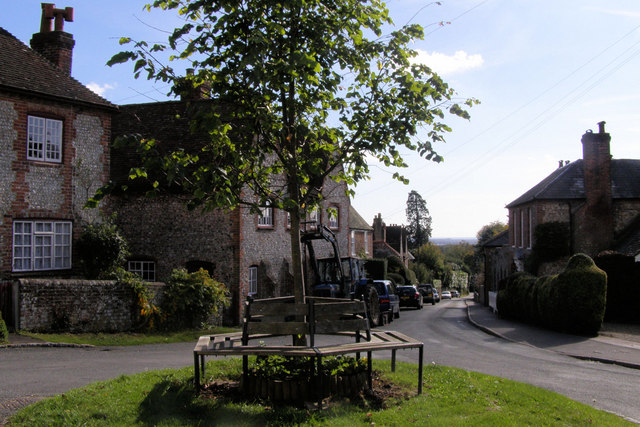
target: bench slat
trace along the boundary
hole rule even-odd
[[[324,316],[345,314],[366,313],[366,308],[364,302],[360,301],[347,301],[349,302],[331,303],[316,303],[314,307],[316,316]]]
[[[298,315],[302,316],[307,314],[308,309],[306,304],[300,304],[284,303],[274,302],[276,303],[262,304],[251,304],[251,316],[261,315],[266,316],[281,316],[281,317]]]
[[[316,321],[315,328],[315,334],[332,334],[344,331],[366,331],[368,328],[368,323],[367,319],[345,319],[341,320],[322,320]]]
[[[304,322],[247,322],[246,325],[248,335],[257,334],[289,335],[309,334],[309,325]]]

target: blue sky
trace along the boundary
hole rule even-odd
[[[462,98],[474,97],[482,102],[471,110],[471,120],[448,119],[453,131],[446,136],[447,142],[435,147],[446,159],[438,165],[410,153],[405,157],[410,167],[403,171],[412,182],[406,186],[391,179],[393,171],[372,163],[372,179],[357,186],[353,205],[368,222],[380,213],[387,224],[406,223],[405,209],[408,193],[415,189],[425,199],[433,221],[433,237],[473,237],[482,226],[496,220],[506,221],[506,205],[553,171],[561,160],[576,160],[582,157],[581,136],[588,129],[597,129],[597,122],[604,120],[612,137],[611,150],[614,158],[640,158],[640,4],[635,0],[535,0],[463,0],[432,2],[413,0],[391,0],[386,3],[397,27],[409,22],[421,24],[425,28],[426,38],[412,46],[421,52],[419,58],[443,76]],[[57,8],[74,7],[75,21],[65,23],[65,31],[72,33],[75,40],[72,75],[116,105],[166,100],[167,85],[133,79],[131,65],[107,67],[105,62],[121,49],[117,41],[121,36],[162,43],[177,21],[171,12],[143,12],[144,1],[130,0],[69,0],[56,3]],[[27,44],[39,27],[41,9],[39,0],[2,1],[1,26]]]

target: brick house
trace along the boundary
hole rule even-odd
[[[534,242],[534,231],[538,225],[551,222],[565,223],[568,227],[570,239],[570,254],[585,253],[594,258],[603,251],[617,251],[636,258],[640,250],[638,239],[640,235],[640,159],[612,159],[610,152],[611,135],[605,132],[605,123],[600,121],[598,133],[588,131],[582,136],[583,158],[573,162],[561,162],[556,170],[518,198],[506,206],[509,212],[508,242],[502,246],[501,264],[491,270],[499,273],[487,287],[491,291],[497,291],[497,281],[515,271],[523,270],[525,257],[531,253]],[[552,269],[538,272],[546,274],[557,272]]]
[[[373,229],[351,205],[349,208],[349,242],[350,240],[349,256],[353,257],[357,257],[361,255],[365,258],[369,258],[373,256]]]
[[[173,269],[182,267],[192,270],[202,267],[208,270],[212,276],[229,287],[232,298],[232,305],[225,315],[225,323],[239,323],[241,304],[248,293],[260,297],[293,295],[288,213],[269,207],[262,208],[262,215],[251,213],[249,209],[241,206],[229,211],[221,209],[205,212],[198,209],[190,211],[185,208],[186,198],[177,191],[150,198],[143,195],[144,189],[132,187],[109,200],[108,209],[117,213],[117,223],[130,245],[132,253],[128,269],[141,273],[148,280],[166,280]],[[120,106],[120,112],[113,120],[113,137],[134,132],[148,138],[155,138],[160,149],[198,149],[204,142],[191,132],[187,118],[189,108],[196,103],[209,103],[209,100],[185,99],[186,100]],[[350,205],[344,182],[339,184],[328,179],[323,188],[324,199],[322,209],[312,214],[310,219],[326,224],[336,235],[341,253],[346,254],[349,246]],[[112,180],[121,184],[126,182],[134,155],[126,149],[112,150],[111,174]],[[317,257],[328,256],[329,245],[318,244]]]
[[[109,145],[111,138],[111,119],[116,107],[91,91],[71,76],[72,52],[75,43],[71,34],[63,31],[64,21],[73,21],[73,8],[55,9],[53,4],[43,4],[41,31],[33,35],[30,48],[0,27],[0,50],[2,57],[0,68],[0,279],[50,274],[65,275],[73,273],[76,266],[72,240],[79,234],[83,223],[94,220],[100,212],[82,209],[88,198],[109,179]]]
[[[394,256],[398,257],[407,268],[410,261],[414,259],[408,248],[408,234],[406,228],[401,225],[391,225],[387,226],[382,220],[381,213],[373,219],[373,258],[386,258]]]

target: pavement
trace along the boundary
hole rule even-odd
[[[466,299],[468,319],[472,324],[487,333],[506,340],[552,351],[583,360],[589,360],[619,365],[640,370],[640,325],[630,326],[623,331],[617,331],[615,327],[605,324],[600,334],[596,337],[588,337],[565,334],[529,325],[516,321],[505,319],[493,313],[492,309],[470,299]]]

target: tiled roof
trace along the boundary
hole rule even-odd
[[[585,199],[583,164],[584,160],[580,159],[556,170],[518,198],[505,207],[510,208],[536,200],[558,200]],[[611,165],[612,195],[614,199],[621,199],[640,198],[640,160],[632,159],[612,159]]]
[[[509,236],[508,229],[499,233],[487,241],[481,246],[486,247],[501,247],[507,245],[509,242]]]
[[[29,93],[49,98],[55,98],[73,103],[90,104],[96,106],[110,108],[116,108],[113,104],[93,92],[20,41],[7,31],[0,27],[0,50],[2,57],[2,63],[0,67],[0,89]]]
[[[361,216],[350,204],[349,209],[349,229],[358,230],[363,230],[372,231],[373,229]]]

